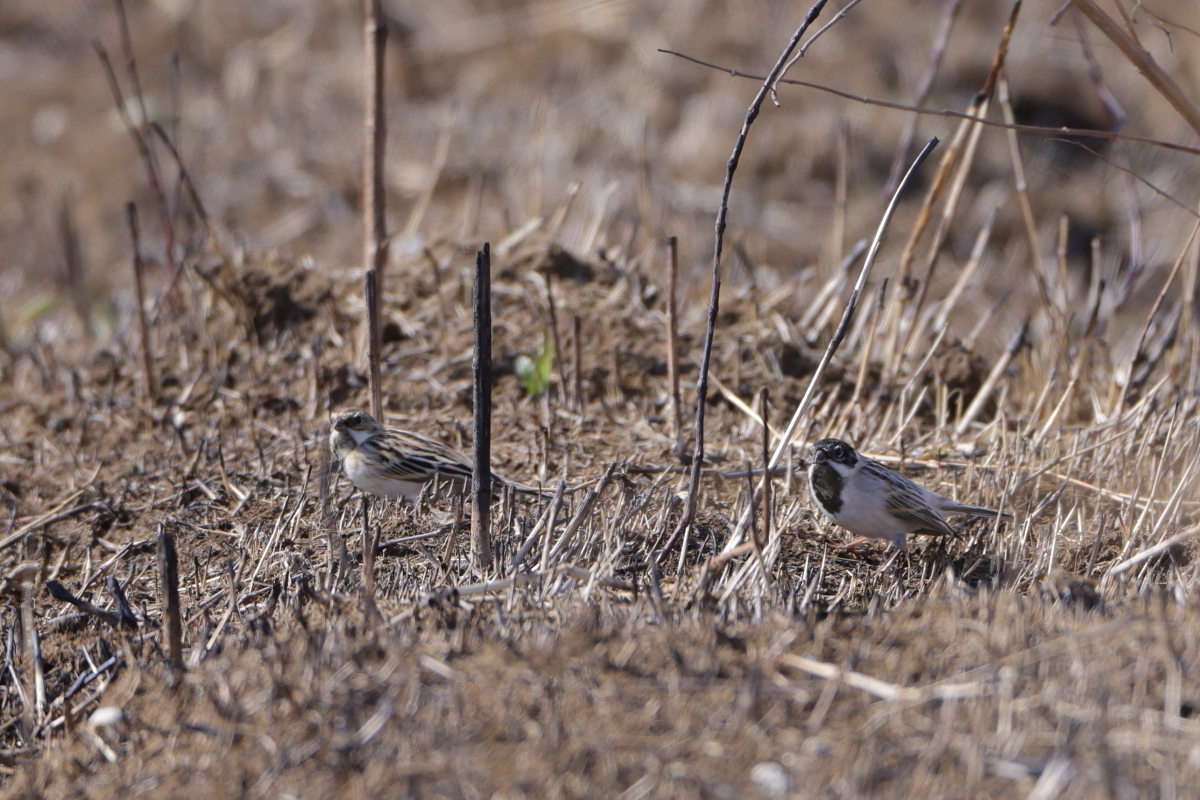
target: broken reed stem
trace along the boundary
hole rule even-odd
[[[329,439],[329,426],[322,427],[322,434],[319,450],[319,464],[318,491],[320,522],[326,533],[327,547],[326,575],[322,585],[325,592],[332,591],[336,552],[336,526],[331,518],[330,483],[335,476],[333,472],[333,462]]]
[[[584,407],[582,387],[582,357],[581,328],[582,324],[580,316],[573,315],[573,388],[572,392],[573,402],[577,413],[582,413]]]
[[[374,618],[377,612],[375,601],[375,541],[371,531],[369,516],[370,499],[364,492],[362,500],[362,587],[364,611],[369,618]],[[451,539],[455,532],[451,531]]]
[[[849,125],[843,118],[836,140],[836,161],[834,206],[830,237],[830,245],[832,256],[831,263],[843,264],[845,249],[845,236],[848,205],[849,155]]]
[[[179,597],[178,568],[177,552],[173,533],[162,529],[160,524],[157,548],[157,555],[159,574],[159,599],[161,616],[164,623],[167,653],[171,667],[176,670],[182,670],[184,666],[182,651],[182,626]]]
[[[1065,308],[1069,299],[1069,293],[1068,250],[1069,232],[1070,224],[1068,214],[1060,215],[1056,243],[1057,289],[1056,294],[1061,306]],[[1069,343],[1069,331],[1066,332],[1064,347]]]
[[[867,327],[865,341],[863,347],[859,352],[859,367],[852,396],[848,406],[854,406],[858,404],[860,398],[868,367],[870,362],[880,314],[884,306],[889,279],[885,277],[881,282],[878,290],[876,303],[872,311]]]
[[[379,312],[380,297],[379,288],[379,273],[374,268],[366,270],[365,293],[367,312],[368,352],[368,364],[372,414],[376,420],[383,422],[383,413],[381,384],[381,336]]]
[[[667,258],[668,278],[667,318],[668,322],[667,337],[667,364],[670,398],[669,396],[674,452],[677,458],[682,462],[685,454],[685,447],[683,439],[681,401],[678,361],[678,310],[677,306],[678,278],[678,244],[677,237],[673,235],[667,238],[668,260]]]
[[[927,194],[897,269],[894,295],[888,310],[885,326],[889,331],[888,344],[883,365],[883,383],[889,383],[899,372],[920,320],[920,313],[944,242],[972,164],[983,126],[981,121],[987,117],[995,86],[1007,55],[1008,46],[1021,4],[1019,0],[1014,4],[994,55],[985,83],[967,110],[974,119],[961,123],[944,155],[932,185]],[[932,217],[933,205],[947,187],[948,192],[927,254],[923,279],[919,283],[910,277],[912,263],[917,246]],[[906,303],[910,310],[910,327],[902,334]],[[950,177],[957,167],[955,178]]]
[[[474,323],[473,386],[474,426],[471,536],[473,561],[482,570],[490,570],[493,562],[490,533],[491,476],[490,463],[492,352],[491,347],[490,244],[486,242],[476,255],[473,286]]]
[[[732,181],[746,143],[750,127],[757,117],[771,87],[779,77],[801,38],[815,20],[828,0],[818,0],[811,7],[783,50],[749,106],[726,167],[721,198],[714,227],[714,242],[708,315],[697,386],[695,441],[684,514],[671,538],[656,558],[661,558],[668,550],[680,533],[691,525],[695,515],[701,469],[704,458],[704,427],[709,373],[715,328],[719,310],[721,279],[721,259]]]
[[[91,603],[76,597],[67,590],[57,580],[47,580],[45,586],[49,595],[57,601],[69,603],[80,611],[94,617],[117,630],[122,624],[122,619],[118,614],[100,608]]]
[[[32,691],[26,694],[34,699],[32,706],[26,706],[30,719],[29,731],[34,730],[42,721],[46,704],[44,671],[41,657],[40,642],[37,632],[34,604],[35,587],[31,581],[24,584],[21,612],[22,618],[22,628],[26,638],[28,661],[26,674],[30,676]]]
[[[773,498],[770,463],[770,433],[769,390],[765,386],[760,389],[760,413],[762,420],[761,458],[763,473],[762,505],[763,525],[763,541],[769,544],[771,540],[773,524]],[[770,581],[769,574],[764,565],[760,564],[765,580]],[[751,503],[754,496],[752,481],[751,483]]]
[[[1024,343],[1030,320],[1026,319],[1011,339],[1006,349],[991,370],[967,410],[963,415],[955,430],[955,435],[960,436],[964,433],[989,399],[998,381]]]
[[[1129,364],[1126,380],[1126,389],[1131,388],[1135,381],[1135,375],[1137,368],[1145,362],[1147,358],[1146,347],[1149,334],[1154,321],[1179,271],[1191,248],[1192,243],[1200,230],[1200,220],[1193,227],[1188,237],[1147,315],[1138,338],[1138,344]],[[1195,291],[1186,287],[1183,293],[1185,296]],[[1122,396],[1122,404],[1128,399],[1126,392]]]
[[[769,574],[762,556],[762,550],[757,531],[755,502],[756,496],[753,474],[754,473],[752,461],[746,460],[747,509],[746,514],[749,521],[749,540],[754,557],[764,581],[769,581]]]
[[[1056,335],[1066,327],[1061,310],[1053,301],[1050,295],[1049,285],[1028,190],[1025,170],[1016,131],[1009,129],[1007,133],[1010,155],[1013,166],[1014,181],[1034,269],[1033,273]],[[1015,123],[1015,114],[1011,101],[1007,78],[1002,76],[998,82],[998,96],[1005,122]]]
[[[386,127],[384,84],[384,60],[387,36],[387,29],[382,10],[382,0],[364,0],[365,32],[364,119],[363,195],[364,232],[364,270],[375,269],[378,293],[383,294],[383,273],[387,258],[388,245],[385,214],[385,190],[383,167],[385,157]]]
[[[127,220],[130,231],[133,257],[132,262],[140,339],[141,358],[144,384],[147,397],[151,405],[155,402],[157,394],[156,384],[154,375],[150,331],[145,309],[145,302],[143,276],[143,263],[140,251],[140,236],[136,204],[131,200],[126,203]]]

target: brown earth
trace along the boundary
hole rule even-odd
[[[1195,251],[1184,246],[1196,218],[1135,179],[1139,224],[1119,164],[1194,209],[1197,156],[1141,144],[1076,146],[1026,133],[1019,137],[1047,285],[1040,293],[1004,130],[984,130],[924,308],[941,309],[993,207],[997,222],[940,339],[912,303],[880,307],[871,288],[794,441],[838,434],[939,492],[1014,513],[1011,524],[971,523],[953,541],[914,536],[907,556],[873,544],[842,552],[845,536],[810,510],[802,473],[779,475],[769,518],[754,518],[768,580],[751,553],[728,557],[747,498],[746,464],[760,464],[762,427],[737,405],[769,387],[772,426],[781,431],[804,393],[850,287],[837,262],[877,225],[904,113],[786,86],[755,125],[735,182],[697,524],[652,568],[681,514],[685,467],[675,458],[668,400],[663,236],[680,236],[684,414],[690,424],[707,292],[704,271],[725,160],[755,85],[657,52],[663,46],[751,72],[765,72],[805,9],[773,3],[390,3],[388,194],[393,257],[385,278],[383,391],[388,420],[467,449],[471,428],[470,258],[484,240],[493,244],[496,374],[493,453],[498,471],[528,483],[574,488],[521,569],[511,559],[547,504],[505,497],[495,509],[497,569],[473,568],[451,499],[376,508],[376,615],[364,610],[359,503],[342,480],[323,502],[323,442],[330,408],[369,402],[362,357],[359,186],[362,27],[357,4],[157,2],[129,8],[148,113],[174,131],[229,263],[222,263],[185,197],[175,215],[180,274],[166,290],[161,222],[88,40],[99,36],[126,81],[110,3],[0,5],[0,239],[4,244],[0,417],[0,587],[6,648],[0,687],[0,797],[94,797],[1189,797],[1200,783],[1194,546],[1200,435]],[[789,73],[858,94],[907,103],[936,34],[941,3],[860,4]],[[1051,26],[1052,2],[1023,7],[1008,62],[1017,117],[1041,125],[1107,126],[1069,14]],[[962,110],[983,83],[1009,7],[965,0],[926,107]],[[1128,113],[1127,133],[1195,146],[1197,138],[1095,29],[1087,32],[1106,85]],[[1138,35],[1195,98],[1200,48],[1188,1],[1137,9]],[[178,541],[186,672],[165,664],[155,546],[164,532]],[[922,117],[917,136],[944,139],[894,220],[873,277],[891,277],[957,119]],[[147,256],[154,397],[142,374],[123,204],[138,201]],[[112,584],[127,596],[137,627],[122,631],[51,597],[47,582],[113,611]],[[512,363],[556,340],[549,393],[530,397]],[[989,382],[1003,346],[1029,317],[1029,343]],[[1152,305],[1181,251],[1180,289]],[[170,52],[179,53],[178,128],[171,98]],[[162,150],[157,153],[172,204],[177,176]],[[1061,215],[1070,221],[1062,260],[1054,256]],[[980,392],[990,392],[974,420],[959,422]],[[913,270],[924,279],[927,230]]]

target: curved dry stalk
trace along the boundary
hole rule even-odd
[[[782,71],[788,59],[797,46],[801,38],[823,9],[828,0],[817,0],[809,10],[800,26],[795,31],[749,106],[726,167],[721,200],[716,217],[714,250],[711,274],[709,310],[697,386],[696,439],[689,479],[685,512],[667,543],[654,559],[658,562],[681,533],[689,527],[694,519],[701,467],[704,459],[704,428],[708,381],[713,340],[719,306],[721,279],[721,259],[732,181],[747,139],[750,127],[756,119],[771,86]]]
[[[801,419],[806,412],[823,374],[850,327],[858,302],[882,242],[883,235],[895,211],[899,198],[907,187],[916,171],[939,141],[936,137],[928,141],[909,168],[890,201],[881,220],[853,290],[844,310],[842,318],[813,374],[805,391],[777,445],[758,488],[760,493],[772,469],[777,466],[788,447]],[[725,601],[749,575],[756,563],[751,561],[746,563],[730,580],[721,600]],[[748,514],[744,514],[726,544],[722,554],[727,554],[740,545],[745,533]],[[780,528],[776,528],[774,539],[778,539]],[[754,509],[753,498],[748,508]]]

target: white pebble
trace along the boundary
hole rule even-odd
[[[790,792],[791,782],[788,773],[782,765],[774,761],[767,761],[756,764],[750,771],[750,779],[767,797],[784,797]]]
[[[120,708],[109,706],[99,708],[93,712],[89,719],[90,725],[94,727],[108,727],[116,725],[125,721],[125,717],[123,712]]]

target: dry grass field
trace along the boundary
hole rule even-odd
[[[744,79],[659,52],[663,47],[761,77],[808,9],[791,3],[599,0],[384,2],[389,24],[387,193],[391,254],[384,280],[381,385],[387,420],[469,451],[472,427],[471,263],[484,241],[493,248],[493,463],[499,473],[547,489],[547,497],[502,496],[493,507],[494,567],[478,568],[454,497],[372,504],[374,603],[365,595],[361,499],[330,467],[325,443],[332,409],[369,403],[361,255],[363,24],[360,2],[128,3],[145,113],[176,141],[216,237],[210,238],[166,148],[155,143],[178,267],[169,272],[164,222],[90,41],[106,47],[136,121],[143,113],[126,71],[112,2],[7,0],[0,7],[0,605],[0,797],[311,798],[1200,797],[1200,613],[1196,532],[1200,531],[1199,136],[1100,30],[1049,0],[1023,4],[988,120],[1127,133],[1141,142],[968,127],[954,115],[919,116],[903,165],[931,135],[943,140],[901,201],[848,334],[819,381],[767,501],[748,513],[763,457],[763,388],[772,445],[787,426],[834,331],[883,210],[908,112],[853,99],[912,103],[951,8],[956,9],[923,107],[964,113],[985,83],[1011,6],[987,1],[866,0],[815,42],[787,75],[854,95],[783,84],[755,123],[733,183],[707,413],[706,453],[694,525],[672,538],[686,506],[687,459],[676,456],[668,375],[668,235],[679,239],[679,366],[688,453],[709,291],[707,277],[725,163],[759,80]],[[907,555],[874,541],[856,548],[811,507],[801,463],[805,443],[836,435],[944,495],[1012,513],[1012,521],[970,521],[953,540],[911,536]],[[1124,3],[1133,32],[1194,103],[1200,100],[1200,35],[1191,0]],[[165,536],[177,546],[184,663],[170,665],[158,551]],[[144,366],[125,201],[139,208],[150,363]],[[518,375],[522,355],[545,367],[545,387]]]

